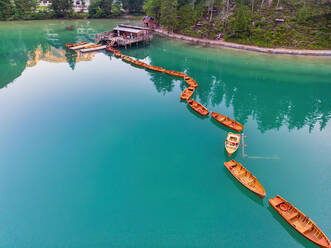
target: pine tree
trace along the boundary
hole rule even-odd
[[[234,24],[234,30],[237,37],[247,37],[250,31],[250,20],[248,14],[249,12],[243,4],[241,4],[237,13],[236,18]]]
[[[11,2],[10,0],[0,0],[0,20],[7,20],[11,18],[14,14],[14,7]]]
[[[147,15],[153,17],[157,23],[159,23],[161,14],[161,0],[147,0],[144,5],[143,7],[146,12]]]
[[[72,10],[73,5],[72,0],[52,0],[52,2],[51,7],[54,12],[54,13],[56,17],[68,17],[72,15],[73,9]]]
[[[161,25],[162,25],[168,29],[172,30],[176,29],[177,19],[176,21],[177,15],[177,6],[178,4],[176,0],[162,0],[161,5]]]
[[[37,4],[37,2],[33,0],[16,0],[14,1],[15,5],[15,14],[16,18],[23,19],[28,18],[31,14],[36,8]]]
[[[89,15],[90,17],[95,18],[104,18],[111,17],[112,13],[112,0],[96,0],[91,3],[88,9]]]
[[[142,11],[143,3],[144,5],[144,0],[121,0],[123,8],[127,10],[131,13],[137,12],[141,12]]]

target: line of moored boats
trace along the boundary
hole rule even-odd
[[[288,222],[292,227],[306,238],[317,245],[324,248],[331,248],[331,244],[327,237],[317,226],[313,221],[287,201],[278,195],[269,201],[270,205],[276,210],[278,214]],[[208,116],[209,112],[207,108],[200,103],[192,99],[191,98],[199,84],[195,80],[184,73],[169,70],[159,67],[147,64],[141,61],[136,60],[128,56],[124,55],[118,50],[110,46],[106,46],[106,50],[115,54],[115,56],[125,61],[147,69],[164,73],[173,76],[183,78],[185,82],[190,86],[181,93],[180,99],[185,100],[193,110],[202,116]],[[224,163],[227,170],[244,186],[249,190],[258,196],[263,199],[266,195],[265,189],[255,176],[250,172],[240,163],[233,159]],[[211,117],[221,124],[237,132],[241,132],[244,128],[240,123],[224,115],[215,112],[211,112]],[[229,132],[225,142],[225,147],[229,157],[239,148],[240,140],[240,134]],[[68,49],[88,44],[84,44],[80,43],[74,44],[67,44]]]
[[[80,43],[73,44],[71,43],[67,43],[66,46],[68,49],[75,50],[79,50],[81,52],[90,52],[95,51],[102,50],[106,48],[106,45],[92,43],[82,42]]]

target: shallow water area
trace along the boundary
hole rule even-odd
[[[67,42],[94,41],[95,33],[110,30],[119,23],[138,23],[132,20],[90,20],[60,21],[0,22],[0,188],[1,230],[0,247],[147,247],[316,247],[295,231],[272,209],[267,200],[279,194],[306,214],[330,237],[331,153],[331,60],[327,58],[269,55],[225,49],[207,48],[170,40],[155,36],[151,44],[120,50],[124,54],[153,65],[186,73],[200,84],[192,97],[210,110],[227,115],[245,125],[243,143],[233,157],[254,174],[265,188],[267,195],[262,201],[234,179],[222,164],[229,159],[224,147],[224,141],[229,130],[208,117],[201,117],[178,98],[186,86],[184,80],[133,66],[106,52],[79,54],[64,49]],[[74,25],[74,31],[65,30],[67,25]]]

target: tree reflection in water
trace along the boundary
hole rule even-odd
[[[232,106],[233,110],[234,118],[243,124],[247,123],[249,117],[255,119],[258,125],[258,129],[262,132],[273,129],[278,129],[285,124],[289,130],[298,129],[308,125],[310,131],[318,124],[320,130],[324,129],[331,116],[331,87],[329,83],[328,75],[322,74],[312,73],[305,68],[301,68],[297,71],[287,67],[274,68],[270,67],[266,70],[265,68],[259,68],[248,63],[247,68],[245,68],[245,60],[243,65],[236,62],[228,64],[213,58],[209,61],[201,52],[201,56],[194,57],[193,55],[181,53],[184,49],[180,50],[175,47],[167,47],[161,43],[158,49],[150,49],[149,59],[151,64],[163,67],[167,69],[185,72],[192,77],[196,79],[199,85],[193,97],[211,110],[215,109],[214,107],[224,102],[226,107]],[[163,75],[156,78],[151,76],[155,86],[158,90],[161,88],[165,91],[171,91],[173,88],[173,82]],[[186,86],[184,88],[182,83],[180,88],[183,90]],[[161,55],[166,52],[167,56]],[[320,82],[315,82],[317,78]]]
[[[240,61],[234,56],[229,59],[226,54],[219,58],[217,54],[205,56],[203,48],[188,54],[191,48],[186,49],[176,47],[171,41],[167,42],[158,38],[150,45],[146,45],[138,48],[134,47],[125,51],[127,55],[143,60],[150,64],[186,73],[195,79],[200,84],[193,97],[211,110],[222,103],[227,107],[232,107],[234,118],[245,125],[250,117],[256,120],[259,130],[263,132],[273,129],[278,129],[285,124],[289,130],[302,128],[307,125],[310,131],[318,124],[320,130],[324,129],[331,116],[331,87],[328,81],[328,75],[318,73],[300,68],[296,70],[287,66],[263,67],[263,61],[254,63],[253,56]],[[0,33],[1,54],[0,59],[0,88],[4,87],[21,75],[27,66],[33,66],[40,60],[45,60],[53,62],[67,62],[73,70],[78,61],[93,59],[93,54],[80,55],[64,49],[64,45],[75,37],[74,41],[78,42],[91,39],[96,31],[88,25],[79,27],[79,33],[73,34],[61,27],[54,28],[50,25],[45,24],[45,28],[36,30],[34,26],[22,25],[25,27],[6,30]],[[184,81],[161,73],[149,71],[150,78],[158,92],[164,95],[168,92],[173,91],[175,85],[179,84],[181,90],[187,87]]]
[[[5,22],[1,23],[0,30],[0,89],[6,86],[20,76],[27,66],[31,67],[37,64],[39,60],[44,60],[54,62],[63,62],[67,61],[70,67],[74,70],[76,61],[85,60],[90,60],[94,57],[91,55],[84,55],[77,58],[77,54],[65,50],[65,44],[72,41],[79,42],[87,40],[92,41],[99,30],[96,30],[94,26],[88,22],[84,21],[80,21],[74,22],[74,31],[69,31],[65,29],[67,21],[47,21],[27,22]]]

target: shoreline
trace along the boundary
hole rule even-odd
[[[239,50],[243,50],[263,53],[272,54],[292,55],[315,56],[331,56],[331,50],[307,50],[279,48],[267,48],[250,45],[239,44],[239,43],[228,42],[221,40],[214,40],[199,38],[192,37],[184,35],[169,32],[161,28],[155,28],[154,32],[162,36],[178,40],[186,41],[190,43],[195,44],[205,45],[213,47],[225,47]]]

